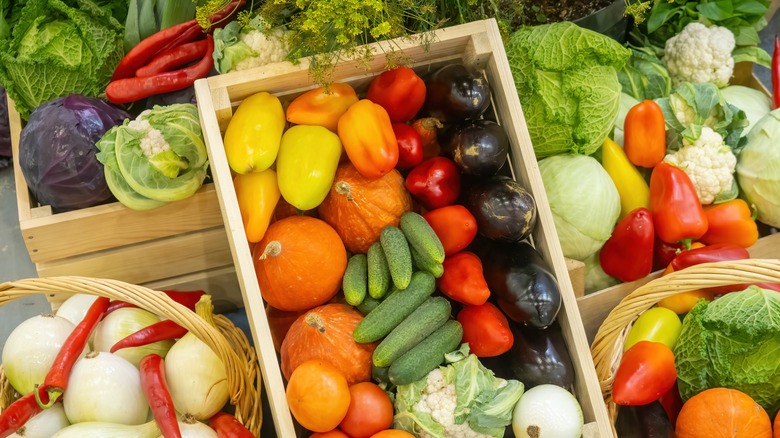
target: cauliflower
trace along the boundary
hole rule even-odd
[[[238,70],[245,70],[285,60],[289,53],[289,39],[290,33],[284,26],[272,27],[265,22],[259,14],[248,22],[243,28],[238,21],[233,21],[221,29],[214,30],[214,51],[213,56],[216,70],[222,74]]]
[[[253,30],[247,33],[242,32],[239,39],[244,43],[254,52],[254,56],[250,56],[242,60],[235,65],[234,70],[239,71],[261,66],[272,63],[284,61],[289,53],[289,49],[286,36],[288,32],[284,27],[277,27],[264,33],[259,30]]]
[[[725,145],[722,136],[708,127],[703,127],[699,138],[692,143],[683,138],[683,147],[676,152],[665,157],[665,161],[683,169],[690,178],[695,188],[700,201],[704,206],[712,203],[720,193],[732,191],[734,184],[734,175],[737,159],[729,147]]]
[[[733,33],[725,27],[715,26],[709,27],[697,22],[691,22],[679,34],[666,41],[663,61],[667,67],[673,82],[676,85],[683,82],[690,82],[697,83],[710,82],[720,87],[727,86],[734,69],[734,60],[731,54],[735,47],[735,38]]]
[[[146,118],[151,112],[151,110],[145,110],[139,114],[137,118],[129,122],[127,127],[134,130],[140,131],[144,133],[140,140],[140,149],[147,158],[151,158],[158,154],[170,150],[170,146],[164,137],[161,131],[153,127]]]

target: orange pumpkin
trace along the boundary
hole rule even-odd
[[[286,396],[290,410],[297,421],[305,428],[314,432],[327,432],[336,428],[346,414],[350,401],[349,387],[343,374],[327,363],[315,360],[303,362],[294,372],[287,383]]]
[[[746,394],[737,390],[725,388],[713,388],[704,391],[689,399],[683,406],[678,416],[675,429],[677,438],[710,438],[715,436],[719,437],[740,438],[772,438],[772,426],[768,415],[765,410]]]
[[[343,163],[337,170],[333,185],[328,195],[318,208],[320,217],[334,227],[350,252],[357,253],[366,253],[369,247],[378,240],[382,229],[388,225],[397,226],[403,213],[412,209],[412,199],[405,187],[405,180],[398,171],[393,170],[380,178],[371,180],[363,177],[351,163]]]
[[[774,438],[780,438],[780,411],[779,411],[774,420]]]
[[[289,379],[295,369],[303,362],[314,359],[321,360],[330,364],[343,373],[350,384],[371,380],[372,355],[377,343],[362,344],[355,341],[353,337],[353,331],[363,318],[362,314],[352,307],[344,304],[328,304],[311,310],[297,319],[290,328],[281,345],[281,366],[284,377]]]
[[[253,254],[253,260],[261,293],[266,302],[277,309],[287,311],[298,311],[311,309],[328,301],[340,290],[343,276],[347,262],[347,256],[343,243],[334,229],[322,220],[305,216],[291,216],[271,224],[263,238],[255,247]]]
[[[282,342],[291,326],[299,316],[306,312],[304,311],[288,312],[277,309],[267,304],[266,309],[266,314],[275,350],[278,352],[280,351]]]
[[[405,431],[401,430],[388,429],[377,433],[371,436],[371,438],[413,438],[415,436]]]
[[[338,429],[334,429],[334,430],[322,433],[315,433],[310,436],[310,438],[351,438],[347,434]]]

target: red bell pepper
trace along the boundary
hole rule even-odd
[[[653,402],[670,390],[676,381],[677,375],[674,363],[674,355],[671,349],[665,345],[658,342],[640,341],[625,352],[615,375],[613,384],[612,397],[616,404],[632,406],[643,405]]]
[[[476,254],[468,251],[462,251],[445,258],[443,265],[444,271],[442,275],[437,281],[437,286],[447,297],[463,304],[477,306],[484,304],[490,296],[490,292],[484,276],[482,262]]]
[[[160,429],[163,437],[168,438],[181,438],[182,436],[178,422],[177,414],[168,387],[165,375],[164,361],[162,357],[156,354],[150,354],[141,359],[139,364],[140,378],[143,391],[151,408],[154,419]]]
[[[706,244],[727,243],[732,243],[746,248],[751,246],[758,240],[759,234],[757,225],[749,205],[743,199],[735,199],[730,201],[705,207],[704,211],[708,222],[707,232],[699,239]]]
[[[772,58],[771,69],[773,104],[773,109],[776,109],[780,107],[780,38],[775,34],[774,45],[774,49]]]
[[[451,205],[426,212],[423,216],[434,231],[441,242],[445,252],[445,256],[448,257],[464,249],[469,245],[477,234],[478,228],[475,217],[471,214],[467,208],[461,205]]]
[[[654,231],[652,214],[645,208],[640,207],[632,211],[619,222],[613,232],[600,251],[599,258],[600,264],[604,272],[625,282],[633,281],[646,276],[651,272],[653,261]]]
[[[321,86],[298,96],[287,106],[286,113],[287,121],[294,124],[313,125],[322,126],[335,133],[338,129],[338,121],[351,105],[360,100],[350,84],[336,82],[329,84],[327,88]]]
[[[414,167],[420,164],[423,160],[423,153],[422,140],[419,134],[410,126],[404,123],[394,122],[392,126],[398,144],[399,154],[398,162],[395,166],[400,169],[406,169]]]
[[[367,93],[367,99],[382,106],[387,112],[392,122],[405,122],[411,120],[421,108],[425,100],[426,94],[426,87],[424,81],[410,68],[402,66],[384,72],[372,80]]]
[[[496,306],[489,302],[478,306],[466,306],[458,313],[457,318],[463,329],[463,337],[462,342],[469,344],[470,352],[479,357],[493,357],[498,356],[510,350],[514,342],[514,337],[506,317]]]
[[[666,162],[662,162],[655,166],[652,172],[650,182],[650,209],[653,215],[654,225],[657,234],[660,239],[669,243],[699,239],[707,230],[708,223],[692,182],[686,173],[681,169]]]
[[[460,194],[460,171],[456,164],[446,157],[432,157],[413,168],[406,178],[405,184],[410,193],[428,210],[439,208],[453,204],[458,198]]]
[[[380,178],[394,169],[398,161],[399,155],[398,144],[387,112],[380,106],[366,99],[362,99],[351,105],[339,119],[337,129],[339,137],[350,161],[362,176],[369,179],[376,179]]]

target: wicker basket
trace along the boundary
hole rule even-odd
[[[246,336],[225,317],[221,315],[215,315],[217,329],[207,323],[195,313],[172,300],[166,295],[147,288],[114,280],[82,277],[50,277],[46,278],[19,280],[0,284],[0,306],[27,295],[36,294],[87,294],[125,301],[169,319],[187,329],[210,347],[221,359],[226,366],[231,405],[235,406],[235,417],[256,436],[259,436],[263,418],[261,396],[262,384],[258,361],[255,351],[249,344]],[[18,397],[0,369],[0,412]]]
[[[663,299],[680,293],[703,288],[748,283],[780,283],[780,260],[766,259],[749,259],[743,260],[702,264],[689,267],[683,270],[655,279],[638,288],[622,300],[609,314],[598,330],[591,348],[593,358],[603,395],[613,426],[613,432],[618,407],[611,398],[613,378],[622,357],[624,340],[632,324],[637,317]]]

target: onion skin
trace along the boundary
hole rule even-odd
[[[97,328],[95,334],[94,346],[96,351],[103,351],[108,352],[116,343],[139,330],[160,322],[160,318],[152,313],[138,308],[121,308],[107,315]],[[172,340],[153,342],[145,346],[126,348],[118,350],[114,353],[127,360],[135,366],[138,367],[142,358],[149,354],[157,354],[164,358],[173,344]]]
[[[153,421],[143,424],[130,426],[113,423],[99,422],[87,422],[75,424],[67,427],[56,433],[50,438],[157,438],[160,433],[155,422]]]
[[[65,415],[62,403],[57,403],[52,407],[43,411],[26,422],[24,426],[15,433],[9,436],[9,438],[49,438],[60,430],[70,425]]]

